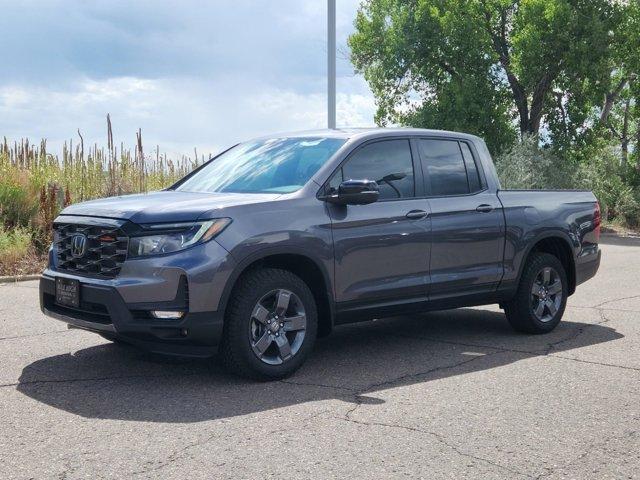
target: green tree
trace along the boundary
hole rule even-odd
[[[596,123],[605,133],[609,133],[611,139],[619,145],[622,165],[629,166],[632,161],[630,154],[633,146],[636,174],[640,171],[640,156],[638,155],[640,147],[640,2],[632,0],[625,10],[619,26],[614,33],[613,53],[611,57],[610,68],[610,84],[604,99],[603,107],[599,111],[599,117]]]
[[[545,119],[554,127],[548,131],[551,135],[574,130],[592,113],[593,99],[604,95],[610,84],[610,59],[615,30],[619,24],[624,4],[607,0],[365,0],[359,9],[355,23],[356,31],[349,39],[354,67],[365,76],[378,102],[377,121],[382,124],[389,121],[406,124],[464,130],[483,135],[495,153],[510,144],[518,130],[521,135],[538,135]],[[575,94],[570,90],[576,83],[581,87],[575,95],[585,97],[575,112],[565,112],[564,124],[557,106]]]

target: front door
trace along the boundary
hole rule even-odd
[[[416,159],[415,166],[409,139],[395,139],[375,141],[368,143],[356,150],[336,172],[329,182],[329,189],[336,188],[343,180],[356,179],[374,180],[379,184],[380,197],[377,202],[367,205],[355,205],[343,206],[328,204],[332,225],[335,254],[335,295],[340,308],[358,308],[359,304],[373,306],[404,300],[409,302],[426,300],[430,238],[430,223],[428,201],[422,197],[421,171]]]

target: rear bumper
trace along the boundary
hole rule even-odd
[[[222,314],[216,311],[190,312],[178,320],[157,320],[138,310],[141,304],[127,304],[117,289],[113,286],[101,285],[81,282],[80,292],[81,304],[79,309],[57,305],[55,301],[55,277],[45,273],[40,279],[40,301],[42,312],[51,317],[65,322],[71,326],[116,338],[150,351],[165,354],[205,357],[215,355],[222,332],[223,322]]]
[[[583,283],[595,276],[599,268],[601,261],[601,250],[597,248],[597,253],[594,253],[578,258],[576,262],[576,285]]]

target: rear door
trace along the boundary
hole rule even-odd
[[[430,257],[430,278],[429,295],[431,300],[453,296],[481,293],[494,290],[501,276],[504,238],[502,206],[495,192],[489,191],[481,163],[472,143],[466,141],[446,138],[424,138],[416,140],[424,176],[425,190],[429,200],[431,215],[432,243]]]
[[[338,187],[343,180],[356,179],[376,180],[379,184],[380,196],[378,202],[367,205],[355,205],[343,206],[327,204],[331,218],[335,253],[335,295],[342,308],[368,306],[401,300],[426,301],[430,239],[430,223],[427,200],[423,196],[422,172],[418,159],[414,157],[409,139],[389,139],[369,142],[352,153],[330,179],[327,187],[329,191]]]

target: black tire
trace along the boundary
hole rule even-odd
[[[504,308],[506,316],[511,326],[517,331],[532,334],[544,334],[552,331],[560,322],[564,312],[568,295],[568,286],[567,277],[564,267],[557,257],[546,253],[532,253],[528,259],[523,271],[516,294],[513,299],[505,303]],[[561,296],[559,300],[556,295],[547,293],[552,289],[547,289],[541,294],[535,294],[531,291],[540,286],[545,282],[536,281],[544,277],[544,270],[550,271],[553,276],[557,275],[557,280],[561,282]],[[543,298],[545,302],[552,304],[552,310],[548,306],[544,307],[544,322],[535,314]]]
[[[115,344],[120,345],[128,345],[128,344],[119,338],[108,334],[99,333],[100,336],[105,339]]]
[[[263,381],[283,378],[295,372],[304,362],[313,348],[317,334],[317,309],[312,292],[304,281],[290,271],[273,268],[262,268],[249,271],[240,278],[230,298],[225,317],[225,324],[220,349],[221,359],[229,371],[240,376]],[[262,360],[254,350],[256,343],[252,339],[252,328],[262,328],[266,329],[260,335],[272,333],[269,329],[256,321],[253,313],[264,297],[275,291],[286,291],[293,294],[292,296],[304,311],[306,323],[302,340],[298,340],[297,351],[284,359],[275,340],[275,332],[272,336],[274,342],[268,347],[282,363],[278,364],[269,364]],[[298,333],[294,332],[286,333],[281,329],[282,336]]]

